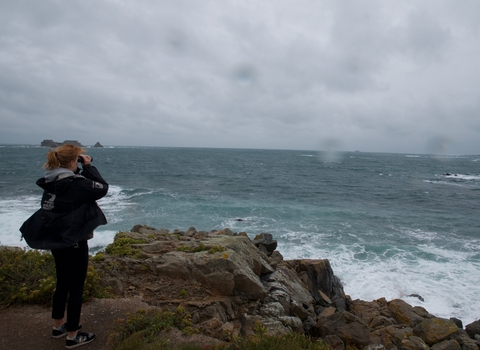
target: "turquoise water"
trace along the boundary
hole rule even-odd
[[[440,317],[457,317],[467,323],[480,318],[480,288],[477,282],[480,276],[480,217],[479,212],[480,178],[480,156],[439,156],[350,152],[327,155],[312,151],[114,147],[87,150],[95,159],[94,163],[111,186],[109,194],[99,202],[110,223],[98,229],[90,245],[94,252],[111,242],[116,232],[129,229],[136,224],[144,224],[159,228],[210,230],[228,227],[237,232],[244,231],[251,237],[262,232],[272,233],[279,243],[278,249],[285,258],[328,258],[332,264],[335,274],[341,278],[347,294],[363,300],[403,298],[411,304],[421,306]],[[41,192],[34,182],[43,175],[42,167],[47,149],[33,146],[0,146],[0,244],[26,246],[19,238],[18,226],[38,207]],[[425,298],[424,303],[408,294],[418,294]]]

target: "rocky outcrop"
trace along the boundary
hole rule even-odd
[[[66,140],[62,142],[56,142],[52,140],[46,139],[41,142],[41,147],[46,147],[55,148],[61,146],[65,144],[71,144],[80,147],[84,147],[81,143],[76,140]]]
[[[103,148],[104,146],[99,143],[101,142],[96,142],[94,146],[92,147],[97,148]]]
[[[477,331],[474,326],[470,326],[473,336],[457,326],[456,321],[438,318],[419,307],[413,307],[402,300],[388,301],[384,299],[369,302],[352,299],[345,294],[339,278],[335,276],[328,260],[322,259],[285,260],[276,249],[277,243],[270,234],[260,234],[252,240],[244,233],[235,233],[228,229],[208,232],[198,231],[193,227],[185,232],[177,230],[173,232],[137,225],[130,231],[117,234],[115,241],[93,259],[95,267],[102,275],[102,282],[110,287],[117,296],[136,298],[150,305],[170,309],[181,306],[192,315],[192,322],[203,334],[222,340],[229,340],[234,336],[251,334],[261,325],[267,333],[278,334],[294,331],[322,339],[333,348],[342,349],[349,346],[395,349],[475,350],[479,347],[474,337]]]

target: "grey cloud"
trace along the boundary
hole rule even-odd
[[[480,27],[475,15],[480,8],[475,0],[458,3],[445,0],[432,5],[429,1],[382,2],[331,1],[319,2],[281,0],[277,2],[245,1],[240,3],[148,1],[144,2],[74,1],[2,1],[0,9],[0,142],[22,142],[37,143],[44,138],[77,138],[84,142],[123,145],[193,146],[283,148],[317,148],[328,140],[336,140],[337,148],[424,153],[428,139],[448,138],[450,152],[480,153],[477,137],[480,127],[479,72],[478,68]],[[36,128],[29,127],[34,119]]]

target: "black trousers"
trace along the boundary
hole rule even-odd
[[[88,267],[88,245],[86,240],[80,242],[73,246],[67,248],[51,250],[55,261],[57,281],[56,288],[53,298],[52,315],[52,319],[62,319],[65,315],[65,310],[67,307],[67,331],[76,331],[79,325],[81,312],[84,284]]]

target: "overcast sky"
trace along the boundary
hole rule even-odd
[[[0,8],[0,143],[20,143],[39,144],[44,138],[59,141],[75,139],[88,146],[98,141],[104,145],[214,147],[365,151],[415,153],[480,154],[480,0],[429,1],[417,0],[394,1],[378,0],[243,0],[239,1],[129,0],[1,0]]]

